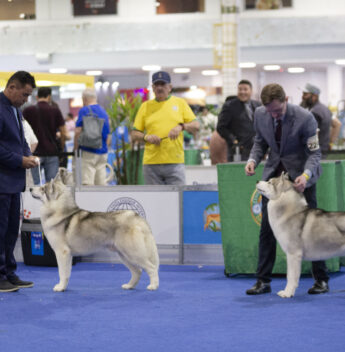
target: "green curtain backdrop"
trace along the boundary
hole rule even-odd
[[[255,273],[256,271],[258,256],[258,246],[260,223],[260,214],[257,214],[257,203],[260,199],[259,195],[255,192],[255,187],[256,181],[260,180],[262,175],[263,167],[261,164],[256,170],[256,175],[249,177],[245,175],[244,169],[245,163],[217,164],[218,178],[218,185],[223,247],[225,267],[226,273]],[[322,162],[323,174],[318,182],[317,189],[318,207],[327,210],[344,210],[344,189],[345,183],[343,179],[345,162]],[[278,244],[277,256],[273,272],[277,274],[286,274],[286,257]],[[327,261],[327,265],[330,271],[338,271],[341,261],[337,258],[333,258]],[[311,262],[303,262],[302,269],[302,273],[310,273]]]

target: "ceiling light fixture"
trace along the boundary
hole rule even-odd
[[[67,69],[65,68],[53,68],[49,69],[50,74],[51,73],[58,74],[63,74],[67,72]]]
[[[192,70],[190,68],[182,67],[178,68],[174,68],[173,71],[173,72],[178,74],[182,73],[180,74],[184,73],[188,73]]]
[[[345,65],[345,59],[339,59],[335,60],[335,63],[338,65]]]
[[[305,68],[301,67],[290,67],[286,70],[290,73],[301,73],[305,72]]]
[[[147,71],[157,71],[161,70],[161,66],[157,65],[144,65],[143,67],[142,65],[142,70]]]
[[[278,65],[266,65],[262,68],[266,71],[275,71],[280,70],[281,67]]]
[[[86,75],[91,76],[98,76],[103,74],[104,73],[100,70],[88,70],[90,71],[86,71]]]
[[[214,76],[219,74],[219,71],[217,70],[204,70],[200,73],[202,73],[202,75],[207,76]]]
[[[254,68],[256,67],[256,63],[254,62],[241,62],[239,65],[240,68]]]

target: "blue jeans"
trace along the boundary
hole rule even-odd
[[[48,182],[52,179],[54,179],[58,172],[59,166],[59,160],[58,156],[48,156],[44,157],[39,157],[40,159],[40,164],[39,166],[32,169],[31,169],[33,180],[35,185],[39,185],[40,183],[39,168],[44,171],[45,177],[45,181]]]

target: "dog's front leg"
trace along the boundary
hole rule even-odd
[[[287,284],[284,290],[278,292],[278,295],[283,298],[288,298],[293,297],[298,286],[300,274],[301,274],[302,254],[302,253],[295,254],[297,253],[292,254],[286,253],[287,259]]]
[[[55,253],[58,265],[59,279],[60,279],[59,283],[55,286],[53,290],[59,292],[64,291],[67,287],[71,272],[72,264],[72,256],[69,249],[65,247],[64,248],[56,250]]]

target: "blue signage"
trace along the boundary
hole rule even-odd
[[[31,249],[32,255],[38,255],[43,256],[44,254],[44,248],[43,233],[41,232],[31,232]]]
[[[183,191],[183,228],[184,244],[221,244],[221,231],[219,207],[218,192],[216,191]]]

